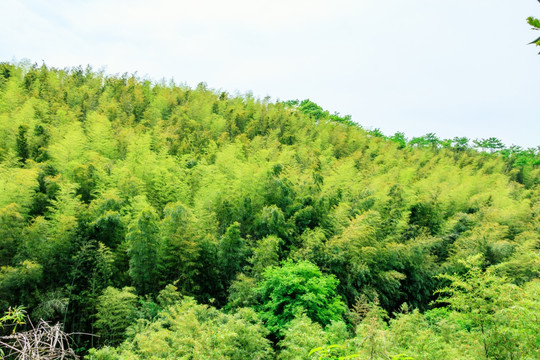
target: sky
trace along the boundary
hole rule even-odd
[[[471,139],[497,137],[506,144],[533,147],[540,145],[540,49],[526,44],[540,36],[524,20],[529,16],[540,17],[540,4],[535,0],[244,0],[45,0],[0,0],[0,61],[28,61],[55,67],[91,66],[111,74],[136,73],[141,77],[157,80],[165,79],[192,86],[204,81],[211,88],[233,94],[251,93],[260,99],[268,96],[273,100],[310,99],[331,112],[349,115],[365,129],[379,129],[389,136],[400,130],[409,138],[433,132],[442,139],[465,135]]]

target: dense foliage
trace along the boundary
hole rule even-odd
[[[497,139],[438,139],[433,133],[409,140],[401,132],[389,137],[377,130],[367,131],[347,117],[329,113],[310,100],[277,102],[210,90],[202,83],[194,89],[169,83],[156,83],[133,76],[108,76],[90,69],[61,69],[0,63],[0,312],[23,305],[31,318],[63,322],[67,332],[93,333],[101,336],[74,335],[79,352],[96,359],[196,358],[201,359],[306,359],[311,349],[333,344],[335,356],[356,354],[365,359],[411,358],[420,359],[534,359],[540,357],[540,156],[540,149],[507,148]]]

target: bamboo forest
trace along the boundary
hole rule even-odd
[[[331,113],[310,100],[273,101],[209,88],[204,82],[192,88],[172,81],[151,81],[131,74],[109,75],[88,67],[60,68],[20,63],[0,63],[0,345],[0,358],[14,359],[18,356],[16,342],[37,328],[65,335],[65,358],[104,360],[121,359],[424,359],[540,359],[540,149],[505,145],[497,138],[470,139],[466,136],[442,140],[432,133],[408,139],[404,133],[389,135],[366,129],[340,113]]]

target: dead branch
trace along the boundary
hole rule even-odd
[[[32,329],[30,330],[16,333],[12,335],[0,337],[0,359],[5,360],[60,360],[77,359],[79,358],[70,347],[71,336],[62,331],[59,323],[53,326],[42,320],[41,319],[35,328],[30,322]]]

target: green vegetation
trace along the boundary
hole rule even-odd
[[[0,312],[12,317],[14,309],[27,309],[30,319],[61,322],[78,352],[90,359],[342,359],[540,359],[540,148],[505,147],[499,139],[439,139],[434,133],[408,140],[402,132],[387,137],[378,130],[366,130],[346,116],[331,114],[309,100],[277,102],[215,92],[202,83],[194,89],[173,84],[155,83],[129,75],[111,76],[83,68],[64,69],[0,63]],[[19,311],[17,332],[26,327]]]
[[[313,321],[325,326],[334,321],[340,321],[345,310],[345,306],[335,291],[338,281],[332,276],[323,275],[317,266],[309,262],[293,263],[289,261],[284,263],[282,267],[270,267],[266,269],[259,287],[258,291],[261,304],[258,310],[268,329],[273,333],[279,335],[286,329],[288,324],[296,317],[304,313]]]
[[[527,20],[528,24],[532,26],[532,29],[537,31],[540,30],[540,20],[537,19],[533,17],[528,17]],[[531,44],[535,44],[538,46],[540,46],[540,37],[530,43]]]

